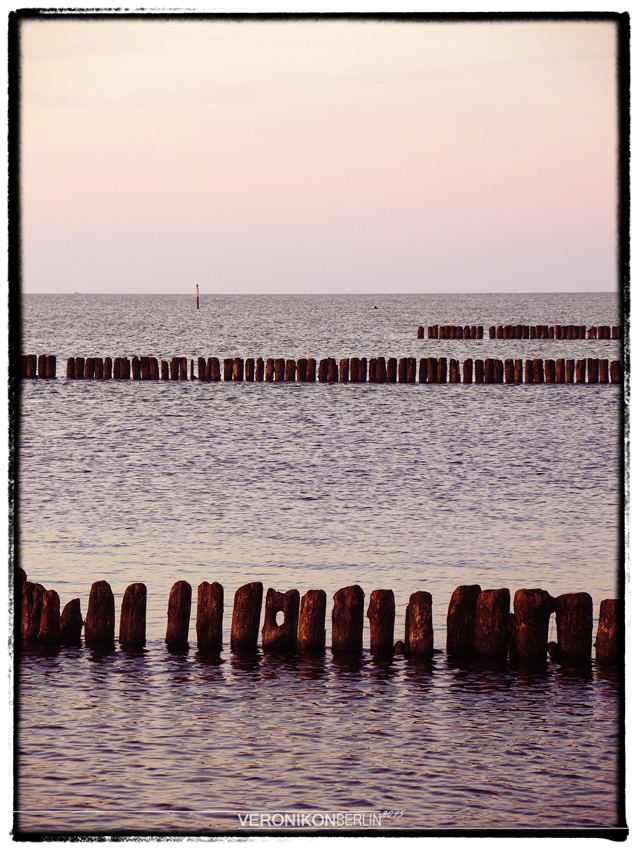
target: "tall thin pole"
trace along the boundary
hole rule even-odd
[[[199,308],[199,288],[197,284],[196,285],[196,304],[198,310]]]

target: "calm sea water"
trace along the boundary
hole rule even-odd
[[[545,669],[454,667],[440,651],[431,664],[373,661],[367,652],[357,665],[324,659],[237,658],[228,649],[233,595],[238,586],[256,579],[277,590],[323,588],[328,595],[328,646],[332,594],[356,582],[366,591],[392,587],[397,604],[396,639],[402,638],[406,601],[416,589],[432,592],[436,650],[444,650],[446,608],[455,586],[542,587],[554,595],[587,590],[593,597],[595,619],[601,599],[618,596],[619,560],[622,555],[622,396],[618,386],[274,384],[171,382],[82,382],[62,379],[23,382],[19,450],[19,559],[29,578],[59,592],[62,604],[79,595],[84,614],[92,581],[109,580],[119,606],[126,585],[139,580],[148,586],[147,651],[101,655],[83,649],[26,649],[19,664],[18,825],[21,830],[47,832],[242,832],[238,813],[325,812],[382,813],[382,829],[611,828],[623,824],[618,719],[620,685],[617,670],[571,670],[552,663]],[[67,356],[343,356],[620,357],[617,341],[416,340],[418,324],[619,323],[617,299],[609,294],[537,296],[480,296],[202,297],[199,312],[189,296],[25,296],[23,352],[56,354],[61,376]],[[170,654],[163,643],[169,587],[180,578],[192,583],[219,581],[225,588],[224,652],[216,661],[196,653],[193,606],[190,653]]]

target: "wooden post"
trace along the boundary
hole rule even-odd
[[[485,371],[484,376],[485,382],[490,384],[494,383],[494,358],[486,358],[484,362],[485,364]]]
[[[19,359],[18,374],[20,379],[23,379],[27,377],[27,355],[20,355]]]
[[[473,362],[472,358],[468,358],[464,360],[463,367],[463,383],[473,383]]]
[[[146,642],[146,624],[147,590],[146,585],[142,583],[134,583],[127,587],[123,596],[120,615],[119,640],[120,645],[132,648],[142,648]]]
[[[447,616],[447,631],[446,648],[448,655],[461,657],[473,655],[474,651],[474,643],[476,612],[478,598],[481,593],[481,587],[477,585],[457,587],[453,593],[449,604]]]
[[[265,382],[272,382],[274,378],[275,364],[274,358],[267,358],[265,366]]]
[[[439,330],[438,325],[433,325],[432,328],[432,338],[434,339],[438,339],[439,337]]]
[[[189,582],[182,580],[175,582],[170,592],[167,615],[167,628],[165,642],[168,646],[177,649],[188,647],[188,636],[192,597],[192,589]]]
[[[514,363],[514,383],[519,384],[523,382],[523,359],[516,359]]]
[[[527,324],[522,327],[522,338],[525,339],[529,339],[530,337],[530,328]]]
[[[521,589],[516,591],[513,604],[514,612],[515,647],[516,656],[524,660],[546,660],[547,656],[548,630],[550,616],[554,609],[554,600],[547,591],[539,589]]]
[[[536,326],[530,326],[529,329],[529,339],[536,339],[537,337],[537,333]]]
[[[496,329],[496,339],[503,339],[504,337],[504,330],[503,326],[497,326]]]
[[[543,361],[540,357],[533,360],[533,367],[534,383],[539,384],[544,384],[544,376]]]
[[[121,379],[123,376],[123,371],[124,369],[121,357],[116,357],[113,362],[113,379]]]
[[[587,358],[587,382],[591,384],[594,383],[598,383],[599,371],[599,366],[597,358]]]
[[[474,644],[477,651],[480,655],[505,658],[507,654],[509,610],[510,606],[510,593],[508,589],[503,588],[496,590],[483,590],[477,600]]]
[[[120,376],[121,379],[129,380],[131,376],[131,361],[125,357],[121,359]]]
[[[344,358],[340,360],[339,367],[339,382],[349,382],[349,358]]]
[[[544,362],[544,377],[545,383],[555,383],[556,374],[555,363],[554,359],[546,359]]]
[[[621,383],[621,364],[619,360],[615,360],[610,362],[610,379],[612,383]]]
[[[114,598],[109,582],[102,580],[92,584],[89,597],[87,615],[85,623],[85,643],[89,646],[114,646]]]
[[[53,354],[46,357],[46,378],[51,379],[56,379],[56,358]]]
[[[306,382],[306,378],[307,366],[308,361],[307,358],[298,358],[296,366],[296,378],[297,382]]]
[[[522,324],[517,324],[516,327],[515,338],[518,339],[522,339],[523,335],[523,328]]]
[[[210,368],[210,380],[216,382],[221,380],[221,374],[220,361],[218,357],[209,358]]]
[[[530,359],[526,359],[525,362],[524,383],[529,384],[534,383],[534,374],[533,361]]]
[[[194,367],[194,361],[191,357],[190,362],[190,379],[191,381],[195,380]]]
[[[565,383],[573,383],[574,379],[575,361],[572,359],[565,359]]]
[[[159,380],[159,365],[157,357],[149,357],[149,372],[150,380]]]
[[[197,362],[197,376],[199,381],[203,381],[210,380],[210,369],[207,377],[207,368],[206,359],[203,357],[198,357]]]
[[[103,379],[103,362],[102,358],[94,358],[94,377],[99,380]]]
[[[555,383],[565,383],[565,360],[562,358],[557,358],[555,364]]]
[[[140,361],[138,356],[133,356],[131,361],[132,375],[133,380],[141,380],[141,370]]]
[[[350,360],[350,378],[351,382],[359,382],[359,357],[351,357]]]
[[[328,382],[337,382],[339,379],[339,369],[337,364],[336,359],[331,357],[332,358],[328,358]]]
[[[140,376],[141,380],[150,380],[150,360],[148,356],[143,356],[139,358]]]
[[[233,358],[224,358],[223,362],[224,372],[224,382],[232,381],[233,373]]]
[[[398,360],[398,373],[397,375],[399,383],[407,383],[407,368],[408,370],[407,358],[403,357]],[[395,363],[396,365],[396,358]]]
[[[419,383],[427,383],[427,358],[420,358],[419,363]]]
[[[482,359],[476,360],[474,365],[475,373],[475,383],[484,383],[484,363]]]
[[[170,380],[175,380],[176,382],[179,378],[179,358],[173,357],[170,362]]]
[[[188,362],[186,357],[181,357],[183,358],[179,358],[179,380],[188,380]]]
[[[469,326],[464,326],[463,331],[463,339],[470,339],[471,337],[471,331]]]
[[[556,623],[558,650],[558,658],[562,661],[567,661],[577,663],[587,663],[591,662],[592,646],[593,616],[593,605],[591,596],[587,593],[581,593],[562,594],[556,598]]]
[[[554,339],[554,330],[553,326],[549,326],[548,329],[547,334],[547,338],[552,339]]]
[[[85,365],[85,361],[83,357],[75,357],[75,379],[83,379],[84,377]]]
[[[477,326],[477,339],[483,339],[483,326]]]
[[[318,382],[327,382],[328,378],[328,362],[327,358],[322,358],[319,363],[318,376]]]
[[[457,359],[450,358],[450,378],[449,376],[450,383],[456,383],[460,382],[460,378],[459,363]]]
[[[506,359],[504,363],[504,371],[505,383],[509,384],[513,384],[515,381],[514,359]]]
[[[75,379],[75,358],[73,357],[67,358],[66,377],[68,379]]]
[[[286,368],[286,361],[282,358],[276,358],[274,365],[274,379],[276,382],[280,382],[284,381]]]
[[[405,656],[416,656],[429,658],[433,656],[432,596],[429,592],[419,591],[411,594],[408,605],[406,609],[404,650]]]
[[[489,339],[495,339],[496,337],[496,327],[494,326],[490,326],[488,331]]]
[[[417,339],[423,339],[424,337],[424,327],[422,326],[418,326],[417,333]]]
[[[499,359],[494,359],[494,383],[503,383],[503,373],[504,371],[503,366],[503,362]]]
[[[248,382],[254,382],[255,374],[255,363],[254,358],[247,358],[245,362],[245,380]]]
[[[296,372],[296,363],[294,359],[287,359],[285,362],[285,381],[291,382],[295,382]]]
[[[35,642],[39,632],[43,598],[45,593],[45,588],[40,584],[27,581],[23,584],[21,599],[21,636],[24,641]]]
[[[433,326],[428,326],[427,331],[427,337],[428,339],[432,339],[433,337]]]
[[[168,361],[162,359],[161,364],[161,380],[169,380],[169,366]]]
[[[358,381],[365,383],[367,379],[367,358],[363,357],[359,359],[359,364]]]
[[[284,652],[294,652],[297,645],[297,635],[299,615],[299,592],[295,589],[283,593],[277,592],[273,588],[269,588],[266,595],[265,616],[264,625],[262,631],[262,647],[265,651]],[[277,625],[276,615],[280,610],[284,613],[284,619],[282,625]]]
[[[606,331],[609,329],[604,326],[599,326],[597,329],[597,337],[600,341],[601,340],[606,338]]]
[[[255,370],[255,381],[260,382],[264,382],[264,360],[261,356],[256,359]]]
[[[77,646],[81,644],[81,634],[84,623],[81,614],[80,603],[80,599],[76,598],[67,603],[62,612],[60,619],[60,641],[62,645],[70,645]]]
[[[397,383],[397,359],[393,357],[387,359],[386,372],[386,383]]]
[[[415,383],[416,377],[416,358],[408,357],[407,360],[407,383]]]
[[[392,590],[376,590],[371,593],[367,612],[367,616],[370,621],[370,649],[372,655],[383,656],[393,656],[394,638],[395,604],[394,594]]]
[[[340,589],[334,594],[332,616],[332,654],[343,653],[361,653],[362,647],[364,600],[364,592],[360,586],[356,585]]]
[[[477,339],[477,327],[475,326],[470,326],[470,339]]]
[[[46,378],[46,355],[42,354],[37,357],[37,376],[40,378]]]
[[[196,620],[197,645],[200,652],[219,653],[223,647],[222,638],[223,603],[224,593],[222,585],[217,582],[209,583],[205,581],[198,586],[198,596]]]
[[[231,631],[231,651],[252,651],[256,650],[259,631],[259,625],[263,593],[263,586],[261,582],[252,582],[241,587],[235,592]]]
[[[595,643],[595,653],[597,662],[605,664],[614,664],[619,661],[621,644],[619,634],[619,630],[621,622],[619,601],[615,599],[601,600],[597,633]]]
[[[378,357],[376,360],[376,368],[375,372],[376,378],[376,383],[386,383],[386,362],[384,357]]]
[[[58,646],[60,643],[60,602],[58,594],[55,590],[48,590],[43,593],[40,622],[40,625],[37,637],[37,643],[52,646]]]
[[[243,381],[244,377],[244,363],[243,358],[237,357],[233,359],[232,380],[235,381]]]
[[[437,383],[442,384],[447,382],[447,358],[443,357],[439,357],[437,365]]]
[[[310,590],[302,597],[299,622],[298,641],[298,647],[299,651],[311,653],[324,653],[325,647],[326,633],[325,629],[326,595],[324,590]]]
[[[584,326],[579,326],[579,333],[578,338],[581,339],[586,339],[586,326],[582,325]]]
[[[438,363],[437,358],[431,357],[427,359],[427,383],[437,383],[437,379]]]
[[[607,359],[598,359],[599,372],[598,381],[600,383],[605,383],[605,384],[609,382],[608,361]]]

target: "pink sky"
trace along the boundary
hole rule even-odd
[[[149,292],[200,293],[602,291],[616,289],[616,126],[615,27],[605,23],[487,23],[271,22],[71,20],[59,18],[22,24],[22,187],[24,292]]]

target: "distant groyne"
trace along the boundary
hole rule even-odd
[[[488,327],[488,335],[490,339],[532,339],[583,340],[622,340],[622,326],[590,326],[569,324],[565,325],[519,325],[501,325]],[[484,339],[484,326],[430,325],[427,329],[427,339]],[[425,329],[422,325],[417,328],[417,339],[425,339]]]
[[[547,662],[547,657],[571,665],[588,665],[592,659],[593,610],[591,596],[584,592],[562,594],[555,598],[540,588],[516,590],[510,612],[510,590],[505,588],[483,590],[479,585],[457,586],[448,604],[446,650],[449,659],[479,659],[503,662]],[[82,617],[79,598],[68,602],[61,613],[58,592],[28,581],[25,572],[18,568],[15,581],[21,642],[50,646],[81,645],[83,630],[85,647],[115,649],[115,607],[113,591],[106,580],[97,581],[91,586],[86,619]],[[270,588],[266,595],[261,644],[263,652],[321,654],[326,651],[326,592],[320,589],[309,590],[302,598],[296,588],[283,593]],[[375,657],[431,658],[435,654],[431,594],[422,590],[411,594],[406,610],[403,640],[394,641],[395,599],[392,589],[378,589],[371,592],[366,614],[370,625],[370,654]],[[361,656],[363,652],[364,590],[355,584],[338,590],[333,596],[331,652],[335,655]],[[232,653],[257,652],[264,586],[258,580],[239,587],[234,596],[230,642]],[[201,653],[218,654],[223,650],[222,622],[225,591],[220,583],[203,581],[198,587],[196,621],[197,648]],[[123,649],[139,650],[145,646],[147,589],[141,582],[127,586],[121,604],[118,642]],[[169,594],[165,643],[172,651],[188,649],[192,586],[182,579],[174,584]],[[597,663],[614,664],[621,660],[621,609],[616,599],[602,600],[594,649]],[[556,641],[548,642],[550,615],[555,614]],[[277,624],[278,613],[284,620]]]
[[[324,358],[318,361],[313,358],[286,359],[282,358],[196,358],[174,357],[166,361],[151,356],[131,357],[69,357],[66,366],[66,380],[155,380],[178,381],[193,380],[209,382],[293,382],[405,384],[444,384],[448,383],[479,384],[545,384],[562,383],[597,384],[618,383],[622,381],[622,361],[599,358],[560,358],[554,359],[492,358],[459,360],[452,358],[381,357]],[[19,375],[21,379],[55,379],[57,375],[57,360],[54,355],[21,355]]]

